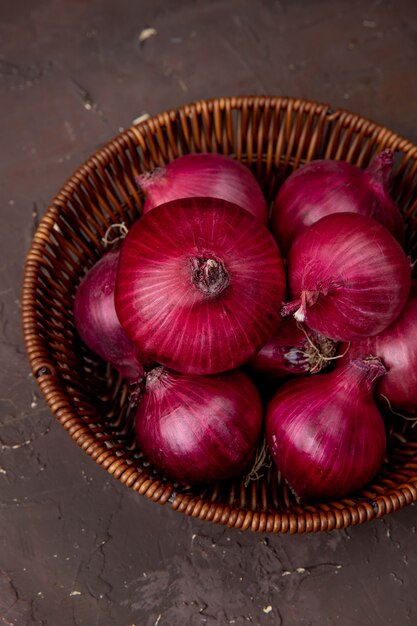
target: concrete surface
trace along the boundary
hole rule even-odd
[[[389,127],[417,144],[417,3],[413,0],[358,1],[302,0],[284,1],[256,0],[139,0],[1,0],[0,11],[1,176],[0,181],[0,335],[0,624],[22,626],[194,626],[201,625],[364,626],[417,624],[417,514],[414,506],[362,527],[311,536],[266,536],[240,532],[193,520],[155,504],[127,489],[88,458],[55,421],[31,378],[22,343],[19,312],[20,287],[24,259],[39,218],[58,189],[83,160],[144,112],[153,114],[182,103],[213,96],[257,93],[298,96],[324,101],[359,113]],[[157,32],[140,44],[140,33],[151,27]]]

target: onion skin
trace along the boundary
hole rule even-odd
[[[141,360],[157,362],[177,371],[196,374],[212,374],[236,368],[248,360],[274,332],[280,323],[280,312],[285,290],[285,274],[281,257],[273,237],[263,225],[246,211],[236,205],[212,198],[186,198],[157,207],[147,213],[133,225],[124,241],[121,253],[116,286],[116,310],[123,327],[140,352]]]
[[[410,263],[400,245],[383,226],[371,218],[352,213],[336,213],[323,218],[302,232],[293,243],[287,261],[287,268],[290,296],[295,299],[283,307],[283,314],[294,313],[296,320],[303,321],[312,329],[336,341],[348,341],[378,334],[390,325],[401,312],[409,295],[411,280],[411,270]]]
[[[82,280],[77,289],[74,302],[74,324],[79,335],[85,344],[96,354],[116,368],[122,377],[133,383],[143,375],[143,367],[139,361],[137,350],[121,326],[116,313],[114,301],[114,296],[117,268],[120,252],[119,248],[114,248],[99,259]]]
[[[410,297],[398,318],[384,331],[376,336],[348,344],[341,344],[339,352],[345,356],[336,362],[340,365],[353,358],[365,358],[373,355],[381,359],[388,372],[376,385],[376,397],[381,407],[387,408],[386,398],[393,409],[406,412],[411,415],[417,413],[417,284],[414,280]]]
[[[292,375],[302,375],[318,373],[331,362],[327,360],[336,354],[336,343],[297,322],[293,317],[284,318],[274,336],[270,338],[257,354],[248,361],[248,365],[252,370],[272,378],[280,378]]]
[[[229,156],[213,153],[185,154],[164,166],[143,174],[135,180],[146,195],[143,211],[145,213],[164,203],[186,197],[211,197],[225,200],[239,205],[266,224],[268,217],[267,205],[261,189],[251,171],[241,163]]]
[[[253,460],[260,435],[263,420],[261,400],[255,386],[245,374],[237,370],[214,376],[197,376],[177,373],[158,366],[148,374],[145,391],[135,417],[135,429],[137,441],[145,456],[166,478],[188,484],[197,484],[232,478],[242,475],[244,471]]]
[[[386,372],[378,359],[369,360],[354,360],[331,372],[314,377],[301,378],[284,383],[268,406],[266,418],[266,436],[273,460],[291,487],[299,497],[317,499],[340,498],[354,493],[366,485],[377,474],[383,463],[386,451],[386,436],[383,420],[373,399],[373,390],[376,380]]]
[[[293,241],[304,229],[325,216],[337,212],[352,212],[371,217],[383,224],[402,245],[404,241],[405,226],[401,213],[389,194],[389,180],[393,163],[393,151],[385,150],[378,155],[367,169],[363,170],[353,164],[342,161],[324,160],[316,160],[304,165],[297,170],[284,182],[275,199],[271,217],[271,229],[284,256],[287,254]]]

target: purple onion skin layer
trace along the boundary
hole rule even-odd
[[[167,478],[187,484],[197,484],[239,477],[252,462],[260,435],[263,419],[261,400],[255,386],[245,374],[237,370],[213,376],[198,376],[177,373],[158,366],[148,374],[145,392],[135,417],[135,429],[138,443],[148,461]]]
[[[236,205],[212,198],[186,198],[157,207],[147,213],[133,225],[124,242],[121,252],[116,289],[116,310],[123,327],[140,352],[142,361],[154,361],[177,371],[198,374],[212,374],[236,368],[248,360],[274,332],[280,323],[280,311],[285,289],[285,274],[281,258],[273,237],[263,225],[246,211]]]
[[[405,226],[401,213],[389,194],[389,180],[393,163],[393,152],[388,149],[379,154],[367,169],[363,170],[348,162],[328,160],[318,160],[305,164],[297,170],[284,182],[275,199],[271,217],[271,229],[277,241],[282,254],[286,256],[294,239],[307,227],[327,215],[338,212],[352,212],[371,217],[383,224],[402,245],[404,241]]]
[[[340,345],[339,353],[345,355],[335,363],[341,365],[351,359],[375,356],[381,359],[388,373],[378,381],[376,388],[376,397],[381,407],[387,408],[386,398],[393,409],[415,415],[417,411],[417,282],[413,281],[411,295],[400,315],[387,329],[378,335],[355,342]]]
[[[186,197],[211,197],[225,200],[239,205],[266,224],[268,217],[267,205],[261,189],[252,172],[243,164],[229,156],[213,153],[185,154],[164,166],[143,174],[136,179],[146,196],[145,203],[143,209],[145,213],[164,203]]]
[[[76,292],[74,304],[74,321],[77,332],[85,344],[96,354],[116,368],[122,377],[134,382],[143,375],[143,368],[138,359],[138,351],[130,340],[120,324],[115,309],[114,296],[117,268],[120,252],[119,247],[111,250],[98,260],[82,280]]]
[[[275,463],[293,490],[299,497],[315,499],[340,498],[354,493],[369,483],[382,466],[386,451],[386,436],[383,420],[373,399],[373,388],[376,381],[385,371],[378,358],[368,361],[354,360],[335,370],[318,376],[295,379],[284,384],[269,404],[266,417],[266,430],[267,442]]]
[[[411,270],[410,263],[400,245],[383,226],[371,218],[352,213],[336,213],[323,218],[302,232],[293,243],[287,261],[287,272],[290,295],[294,300],[283,307],[283,314],[295,313],[296,320],[303,321],[312,329],[336,341],[348,341],[378,334],[390,325],[401,312],[409,295],[411,280]]]
[[[280,378],[292,375],[302,375],[318,373],[330,363],[330,359],[336,352],[336,343],[315,332],[298,322],[292,317],[286,317],[282,321],[277,331],[266,343],[257,354],[248,361],[248,366],[253,370],[270,378]]]

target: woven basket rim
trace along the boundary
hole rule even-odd
[[[168,117],[176,116],[180,112],[187,114],[192,110],[197,110],[207,107],[209,111],[211,106],[217,102],[222,110],[228,105],[233,109],[238,108],[240,102],[247,102],[250,107],[254,100],[259,100],[259,106],[267,101],[272,104],[278,100],[289,103],[295,112],[299,109],[301,104],[315,106],[326,110],[326,116],[331,120],[344,116],[350,120],[368,125],[366,134],[370,136],[377,130],[387,135],[388,139],[388,146],[394,151],[402,151],[417,155],[417,146],[399,134],[368,118],[344,108],[334,108],[328,103],[286,96],[264,96],[250,95],[246,96],[230,96],[217,98],[203,99],[178,106],[167,111],[153,115],[121,131],[85,160],[64,183],[51,202],[39,224],[40,225],[49,212],[66,192],[70,192],[73,184],[78,181],[78,177],[87,169],[93,166],[99,157],[107,158],[107,151],[117,152],[114,143],[132,135],[136,138],[135,130],[149,128],[156,122],[162,122]]]
[[[46,355],[44,340],[37,334],[34,310],[37,272],[41,264],[42,252],[54,227],[58,213],[65,204],[67,198],[83,177],[96,166],[97,161],[107,162],[110,154],[117,153],[119,147],[129,141],[138,141],[138,134],[143,138],[146,132],[152,132],[156,126],[184,115],[201,112],[208,114],[215,110],[272,107],[279,101],[283,107],[290,107],[295,113],[303,107],[307,112],[312,108],[323,114],[330,120],[345,120],[347,126],[365,127],[364,135],[383,138],[387,148],[406,153],[417,160],[417,146],[394,132],[360,115],[341,108],[334,109],[328,104],[304,99],[289,97],[252,95],[248,96],[232,96],[198,101],[176,107],[143,120],[125,129],[101,147],[76,169],[56,194],[41,219],[26,257],[22,290],[22,321],[24,342],[32,372],[53,414],[79,446],[100,465],[129,487],[161,504],[170,503],[171,508],[192,516],[243,530],[249,529],[260,532],[304,533],[344,528],[377,518],[404,507],[417,500],[417,478],[401,484],[375,497],[372,502],[347,499],[322,505],[319,513],[306,507],[303,513],[288,513],[282,512],[266,513],[215,503],[211,504],[202,499],[176,493],[173,485],[156,480],[121,459],[98,440],[78,415],[75,407],[55,366]]]

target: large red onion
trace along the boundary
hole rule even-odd
[[[410,298],[398,318],[383,332],[375,336],[348,344],[341,344],[340,354],[346,354],[338,363],[359,357],[364,358],[372,355],[381,358],[388,373],[378,382],[376,389],[379,400],[383,396],[381,406],[387,407],[386,398],[390,406],[394,409],[413,414],[417,413],[417,282],[414,281]]]
[[[277,331],[266,343],[257,354],[248,361],[250,368],[271,378],[279,378],[291,375],[301,375],[318,373],[329,364],[336,351],[336,343],[302,324],[291,317],[286,317],[281,323]]]
[[[352,213],[336,213],[325,217],[303,231],[293,243],[287,261],[287,270],[291,297],[295,299],[283,308],[284,315],[294,312],[297,321],[305,321],[309,327],[334,340],[348,341],[378,334],[394,321],[406,303],[410,291],[411,271],[410,264],[400,245],[383,226],[371,218]]]
[[[393,152],[388,149],[379,154],[368,168],[363,170],[348,162],[328,160],[318,160],[305,164],[293,173],[284,183],[280,189],[274,202],[271,219],[271,228],[283,254],[287,254],[294,239],[303,229],[329,214],[337,212],[352,212],[372,217],[383,224],[402,245],[404,238],[404,222],[398,208],[389,194],[389,180],[393,163]]]
[[[280,312],[285,286],[285,273],[278,249],[272,236],[262,224],[242,208],[227,202],[210,198],[186,198],[161,205],[147,213],[133,225],[122,246],[116,289],[116,310],[123,327],[146,360],[152,360],[181,372],[201,374],[216,373],[237,367],[249,359],[276,330],[280,320]]]
[[[138,351],[121,326],[115,311],[114,294],[117,268],[120,252],[120,248],[113,248],[97,261],[83,279],[77,289],[74,304],[74,321],[78,334],[84,342],[92,351],[115,367],[123,377],[134,383],[143,373],[143,368],[138,359]]]
[[[266,202],[261,189],[251,171],[240,162],[228,156],[214,153],[187,154],[172,161],[165,166],[143,174],[136,179],[138,184],[145,192],[146,198],[143,211],[146,212],[161,204],[174,200],[187,197],[210,197],[222,199],[241,206],[263,222],[267,222],[268,215]]]
[[[199,376],[176,373],[158,366],[147,375],[146,388],[135,417],[135,427],[137,440],[145,456],[153,466],[170,479],[189,484],[205,483],[240,476],[252,462],[259,438],[263,419],[261,401],[255,386],[246,375],[237,370],[213,376]]]
[[[267,441],[274,461],[288,483],[298,496],[308,498],[340,498],[353,493],[365,486],[379,470],[384,460],[386,449],[386,439],[384,423],[373,399],[373,388],[376,382],[386,371],[378,359],[362,360],[354,360],[331,372],[314,377],[299,378],[285,383],[276,394],[267,409],[266,424]]]

